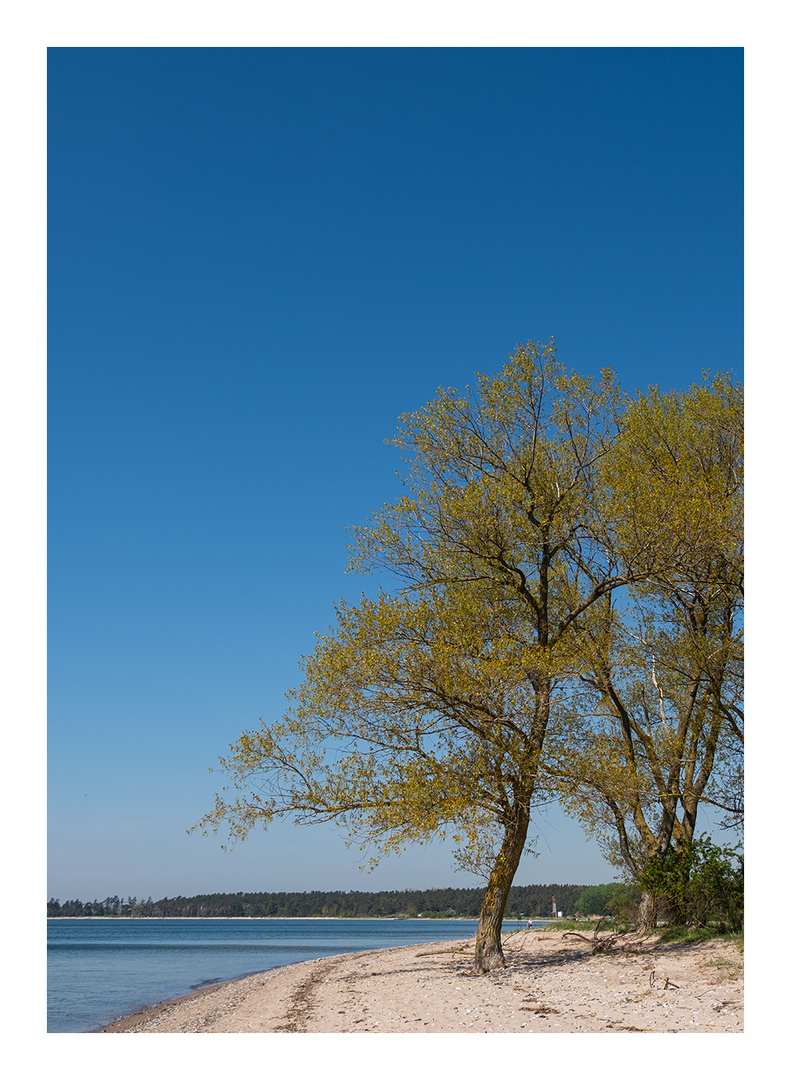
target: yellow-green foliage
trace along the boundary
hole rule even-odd
[[[584,638],[588,670],[578,689],[575,709],[582,722],[563,750],[567,804],[596,836],[612,842],[613,861],[627,864],[637,877],[648,860],[666,852],[672,842],[692,840],[700,806],[707,802],[737,822],[741,814],[743,634],[743,407],[741,390],[720,376],[684,393],[660,394],[655,388],[631,401],[621,423],[622,433],[602,471],[610,492],[614,535],[622,563],[633,571],[633,582],[607,614],[600,633]]]
[[[501,374],[479,377],[477,392],[442,389],[424,408],[402,417],[396,442],[407,462],[404,496],[357,530],[350,567],[371,572],[383,569],[400,587],[337,606],[335,627],[319,639],[286,715],[241,736],[221,762],[232,782],[201,823],[206,828],[228,827],[232,840],[280,815],[341,822],[353,840],[379,854],[448,833],[469,859],[486,862],[503,903],[524,846],[532,801],[538,792],[559,793],[595,832],[611,830],[617,844],[633,859],[690,825],[708,782],[730,783],[718,765],[723,744],[739,739],[740,471],[740,394],[723,378],[681,394],[649,393],[626,400],[608,369],[596,381],[565,371],[550,344],[517,347]]]

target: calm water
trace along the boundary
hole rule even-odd
[[[342,953],[472,937],[478,925],[473,921],[443,920],[293,920],[244,918],[215,920],[147,919],[48,919],[48,1033],[89,1032],[117,1018],[154,1004],[190,993],[207,985],[280,966]],[[525,923],[504,922],[503,931],[521,928]]]

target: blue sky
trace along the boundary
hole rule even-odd
[[[347,529],[400,492],[398,452],[385,444],[402,412],[421,407],[440,385],[464,385],[501,366],[518,340],[555,338],[561,359],[586,374],[612,365],[626,388],[689,386],[705,368],[743,374],[742,215],[742,50],[725,48],[351,49],[66,48],[49,50],[49,406],[49,893],[62,899],[247,890],[362,889],[478,885],[478,879],[453,872],[450,853],[436,844],[385,862],[369,877],[335,830],[276,827],[226,855],[218,840],[185,833],[209,806],[219,779],[206,771],[242,730],[284,710],[284,692],[299,681],[298,661],[332,620],[335,599],[355,599],[364,583],[345,574]],[[537,820],[539,858],[523,860],[516,882],[599,882],[616,876],[576,827],[551,810]]]

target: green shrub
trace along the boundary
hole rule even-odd
[[[680,844],[670,848],[664,856],[652,858],[639,884],[659,901],[660,916],[672,926],[705,927],[713,923],[721,930],[742,931],[744,918],[744,858],[737,850],[715,846],[710,838],[705,836],[699,840]]]

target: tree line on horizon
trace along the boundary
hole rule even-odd
[[[258,892],[217,893],[183,897],[141,900],[116,896],[90,902],[50,899],[47,905],[47,917],[217,918],[224,917],[327,917],[350,918],[422,917],[431,918],[478,918],[485,890],[481,888],[435,888],[426,890],[364,892],[360,891]],[[592,891],[588,885],[540,885],[512,886],[505,907],[507,918],[534,917],[552,917],[554,898],[558,911],[572,914],[584,893]]]

